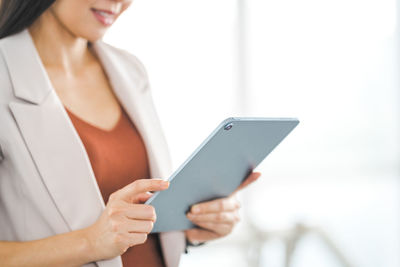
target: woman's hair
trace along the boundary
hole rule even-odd
[[[28,27],[48,8],[56,1],[54,0],[0,0],[0,39],[21,31]]]

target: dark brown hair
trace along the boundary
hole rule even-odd
[[[54,0],[0,0],[0,39],[21,31],[28,27],[48,8],[56,1]]]

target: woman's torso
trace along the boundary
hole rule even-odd
[[[0,40],[0,144],[4,157],[0,162],[0,240],[21,241],[29,241],[84,228],[95,222],[105,208],[97,187],[95,178],[84,147],[71,122],[58,96],[50,83],[27,30]],[[141,62],[133,55],[99,41],[94,47],[101,60],[120,103],[125,107],[131,119],[135,119],[135,124],[144,135],[151,168],[151,177],[165,177],[171,174],[172,168],[168,149],[148,86],[147,76]],[[172,233],[160,233],[160,239],[166,262],[170,266],[178,266],[180,255],[184,250],[184,234],[179,231]],[[98,266],[119,266],[119,257],[105,262],[97,262]],[[84,266],[96,266],[92,262]]]

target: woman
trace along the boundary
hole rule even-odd
[[[167,189],[169,185],[164,179],[172,172],[166,143],[153,104],[147,76],[142,64],[133,55],[105,44],[100,40],[106,31],[130,5],[133,0],[2,0],[0,14],[0,151],[3,156],[0,160],[0,241],[0,258],[1,266],[144,266],[161,266],[176,267],[186,244],[203,243],[229,234],[238,221],[239,204],[234,193],[229,197],[196,204],[187,215],[199,228],[158,234],[150,234],[156,215],[152,206],[143,204],[153,192]],[[254,172],[240,185],[239,190],[257,179],[261,174]]]

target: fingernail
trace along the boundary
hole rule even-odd
[[[197,213],[200,212],[200,208],[197,206],[193,206],[192,211],[193,213]]]

